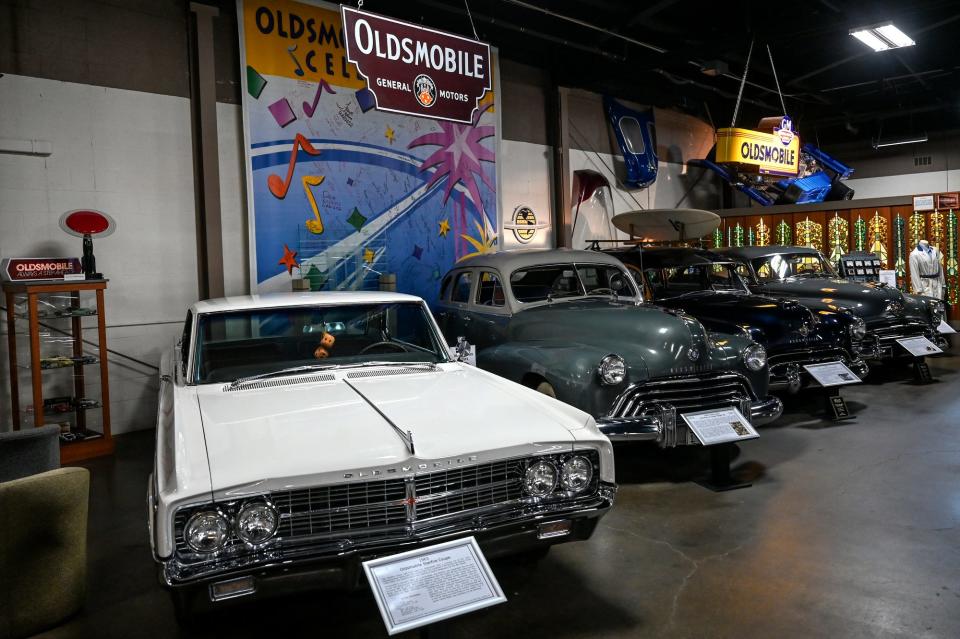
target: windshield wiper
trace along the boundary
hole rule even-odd
[[[398,361],[369,361],[365,362],[359,362],[339,365],[340,368],[372,367],[379,366],[421,366],[432,370],[437,368],[436,364],[432,362]]]
[[[312,364],[308,365],[303,365],[276,370],[255,375],[238,378],[229,383],[230,388],[234,388],[244,383],[261,379],[309,371],[318,371],[335,369],[341,366],[337,364]]]

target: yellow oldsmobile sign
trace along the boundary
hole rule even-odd
[[[747,166],[742,168],[756,167],[758,173],[788,176],[796,176],[799,171],[799,162],[800,140],[795,134],[768,133],[740,128],[722,128],[717,130],[716,163],[733,163]]]

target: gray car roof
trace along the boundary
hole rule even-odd
[[[765,246],[729,247],[714,249],[714,252],[726,255],[730,255],[750,260],[778,254],[802,254],[817,255],[821,252],[814,248],[801,246],[770,245],[772,246]]]
[[[457,268],[468,268],[485,267],[498,270],[502,274],[511,273],[516,269],[534,266],[562,263],[581,263],[608,264],[622,267],[622,263],[614,257],[598,251],[563,249],[521,249],[502,251],[492,254],[478,255],[465,260],[456,265]]]

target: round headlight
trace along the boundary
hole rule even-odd
[[[600,362],[598,369],[601,381],[607,385],[616,385],[622,383],[626,377],[626,365],[624,359],[618,355],[611,354],[604,357]]]
[[[536,497],[543,497],[548,495],[556,488],[558,479],[556,467],[552,463],[545,461],[538,461],[528,467],[525,476],[524,487],[527,494]]]
[[[854,317],[852,322],[849,327],[849,333],[852,338],[856,340],[862,340],[866,335],[866,325],[863,319],[858,317]]]
[[[938,325],[944,317],[944,306],[942,302],[936,301],[930,303],[930,313],[932,322]]]
[[[276,512],[270,505],[260,502],[244,505],[238,514],[236,521],[236,528],[237,536],[247,544],[255,546],[262,544],[271,538],[277,530],[278,516]]]
[[[566,490],[574,492],[580,492],[586,489],[590,484],[592,477],[593,470],[592,465],[587,459],[581,456],[569,457],[562,465],[561,470],[561,484]]]
[[[202,511],[191,516],[187,522],[183,534],[184,540],[189,547],[198,553],[206,553],[215,552],[224,546],[229,534],[229,523],[224,515],[216,511]]]
[[[764,368],[767,362],[767,355],[765,349],[757,343],[746,348],[743,355],[743,360],[749,370],[754,371],[759,371]]]

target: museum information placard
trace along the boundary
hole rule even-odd
[[[921,357],[944,352],[937,346],[925,337],[921,336],[920,337],[902,338],[895,340],[914,357]]]
[[[862,380],[842,362],[838,361],[803,366],[820,386],[826,387],[860,383]]]
[[[700,441],[702,445],[707,446],[741,440],[746,440],[758,438],[758,434],[747,419],[734,407],[709,410],[681,414],[681,416]]]
[[[389,634],[393,635],[504,602],[506,598],[473,536],[389,556],[363,562],[364,570]]]

